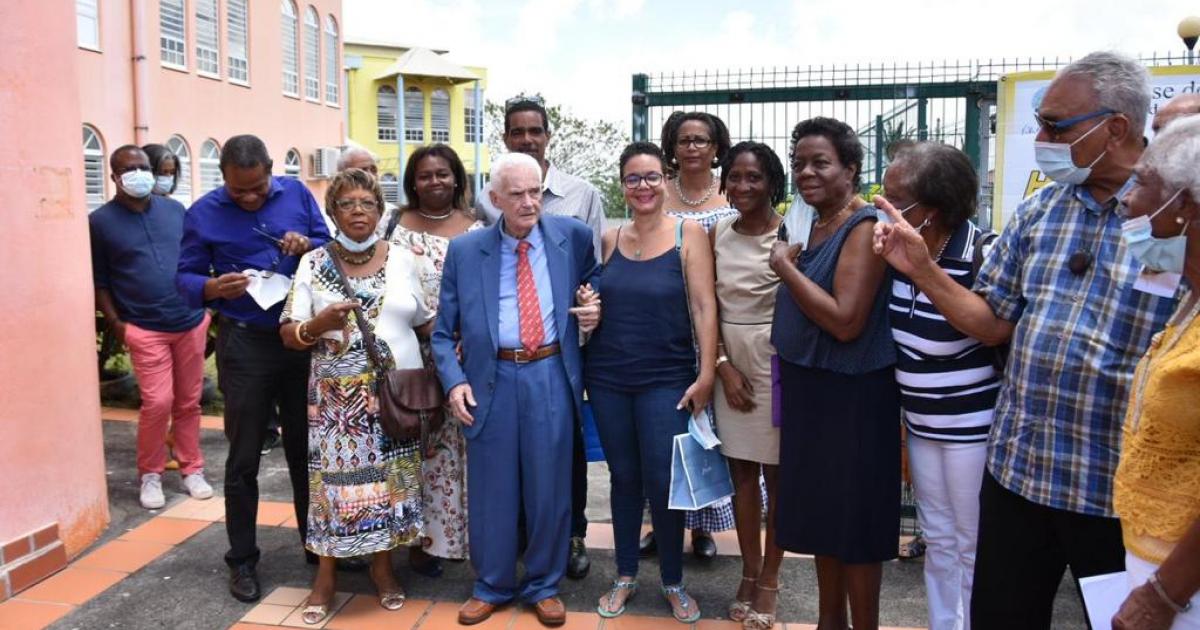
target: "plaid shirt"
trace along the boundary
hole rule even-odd
[[[1177,301],[1133,290],[1140,269],[1120,239],[1122,218],[1116,210],[1117,202],[1133,183],[1131,178],[1108,204],[1099,204],[1083,186],[1050,184],[1022,203],[993,248],[978,275],[974,290],[984,296],[996,315],[1016,324],[989,440],[988,469],[1001,485],[1035,503],[1082,514],[1113,517],[1112,482],[1118,462],[1122,425],[1133,373],[1153,334],[1163,328]],[[1068,258],[1079,250],[1093,253],[1094,261],[1081,277],[1068,269]]]

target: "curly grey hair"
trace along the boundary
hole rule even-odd
[[[1131,133],[1140,138],[1146,122],[1151,102],[1151,91],[1149,74],[1145,67],[1133,58],[1117,52],[1103,51],[1091,53],[1061,69],[1056,78],[1079,77],[1089,79],[1096,94],[1099,106],[1110,109],[1127,116],[1133,125]]]
[[[1193,200],[1200,201],[1200,171],[1195,166],[1200,163],[1200,117],[1190,116],[1177,119],[1169,123],[1152,141],[1140,159],[1141,168],[1156,175],[1162,180],[1165,191],[1169,194],[1181,189],[1188,191]]]

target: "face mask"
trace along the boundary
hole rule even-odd
[[[155,179],[154,192],[165,195],[170,193],[175,181],[174,176],[157,176]]]
[[[880,223],[889,224],[893,223],[891,218],[884,210],[876,208],[876,215],[877,219]],[[902,216],[918,204],[918,202],[914,202],[903,209],[899,210],[899,212]]]
[[[1049,142],[1035,142],[1035,159],[1041,172],[1054,181],[1078,185],[1084,183],[1090,175],[1094,166],[1106,155],[1107,149],[1090,164],[1086,167],[1079,167],[1074,164],[1071,154],[1071,148],[1092,133],[1105,125],[1103,123],[1097,125],[1074,141],[1068,144]]]
[[[141,199],[149,196],[154,185],[155,181],[153,174],[147,170],[133,170],[123,173],[120,178],[121,187],[127,194],[134,198]]]
[[[360,253],[364,252],[377,242],[379,238],[377,234],[373,232],[368,236],[366,240],[359,242],[353,240],[345,234],[339,231],[335,236],[335,240],[346,250],[352,253]]]
[[[1179,190],[1159,208],[1150,214],[1130,219],[1122,224],[1122,238],[1134,258],[1148,269],[1153,271],[1183,273],[1186,247],[1186,222],[1179,236],[1164,238],[1157,238],[1152,236],[1151,220],[1174,202],[1183,190]]]

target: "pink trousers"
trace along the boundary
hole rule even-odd
[[[166,439],[169,423],[175,441],[174,450],[182,474],[187,475],[203,471],[204,461],[199,442],[200,420],[200,401],[203,383],[206,336],[211,317],[206,313],[201,323],[189,330],[171,333],[155,332],[127,323],[125,339],[142,398],[137,439],[137,464],[139,476],[149,473],[163,473],[167,459]]]

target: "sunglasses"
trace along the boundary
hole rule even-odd
[[[506,113],[510,110],[519,105],[528,104],[532,104],[544,108],[545,106],[545,101],[541,96],[535,95],[531,96],[521,95],[509,98],[505,102],[505,109]]]

